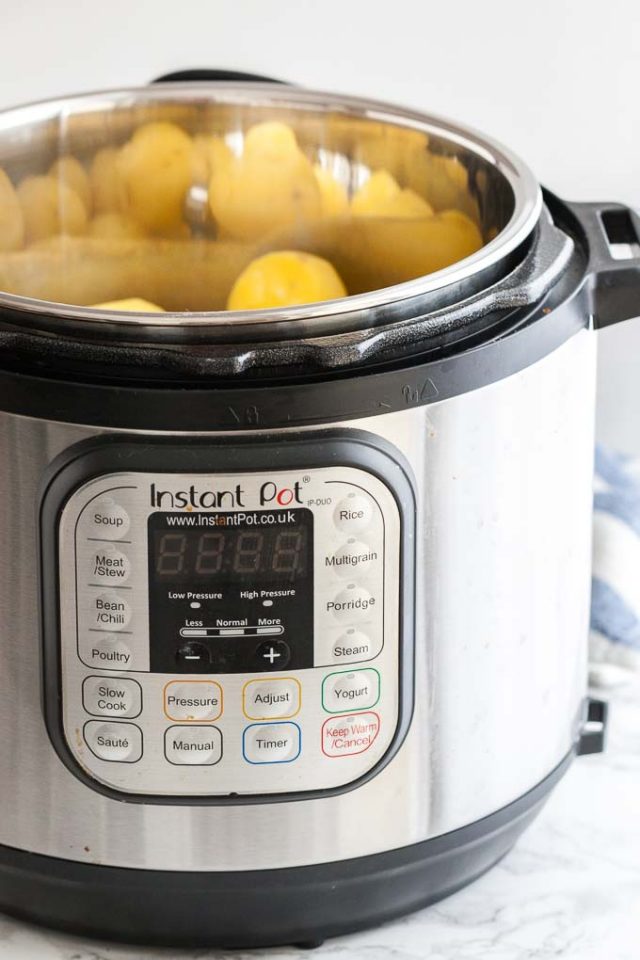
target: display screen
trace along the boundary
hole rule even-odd
[[[180,529],[170,525],[166,516],[161,528],[152,530],[152,551],[150,569],[152,576],[159,582],[204,584],[214,580],[226,583],[277,582],[290,582],[306,575],[309,562],[310,529],[312,522],[312,514],[304,509],[278,512],[258,512],[243,514],[215,514],[215,526]],[[183,515],[168,515],[182,521],[188,518]],[[189,519],[201,519],[188,515]]]

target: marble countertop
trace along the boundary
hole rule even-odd
[[[540,817],[501,864],[467,889],[426,910],[369,932],[329,941],[313,952],[291,948],[249,952],[151,950],[87,942],[0,917],[0,960],[251,960],[259,956],[271,960],[438,960],[614,960],[638,960],[640,953],[640,681],[607,694],[612,704],[609,749],[604,756],[579,758],[556,790]]]

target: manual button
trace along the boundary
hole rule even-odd
[[[209,726],[176,726],[167,729],[165,733],[165,755],[167,760],[174,765],[208,766],[217,764],[222,759],[222,733],[217,727]]]
[[[378,702],[380,694],[380,675],[374,667],[356,671],[344,671],[330,674],[325,677],[322,687],[322,704],[325,711],[332,713],[343,713],[347,710],[363,710],[371,708]]]
[[[243,712],[247,718],[257,720],[264,719],[293,717],[300,711],[301,689],[299,681],[294,678],[254,679],[246,683],[243,689]]]
[[[143,750],[143,739],[141,730],[135,725],[130,723],[107,723],[100,721],[93,720],[86,723],[83,731],[84,739],[89,749],[98,759],[109,762],[118,762],[135,763],[141,758]]]
[[[173,720],[192,722],[197,721],[212,721],[217,719],[221,716],[223,709],[223,694],[221,686],[215,681],[201,680],[203,681],[172,681],[166,684],[164,690],[164,710],[167,717]]]
[[[142,691],[140,685],[137,681],[127,678],[90,676],[84,680],[82,691],[83,704],[86,711],[94,716],[132,718],[137,717],[142,711]]]

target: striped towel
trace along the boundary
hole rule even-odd
[[[640,668],[640,461],[598,447],[596,451],[596,465],[594,497],[593,562],[590,650],[590,681],[597,686],[615,686]]]

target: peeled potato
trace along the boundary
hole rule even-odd
[[[107,309],[119,311],[142,312],[165,312],[162,307],[142,298],[135,298],[131,298],[94,304],[92,306],[99,309]]]
[[[346,189],[329,171],[319,165],[314,165],[313,170],[320,192],[321,200],[321,212],[323,217],[332,217],[344,215],[349,212],[349,202]]]
[[[293,131],[284,124],[277,122],[266,122],[253,126],[246,135],[243,155],[213,175],[209,187],[209,201],[212,214],[221,230],[230,237],[248,240],[261,238],[270,232],[320,217],[322,205],[320,190],[311,164],[298,147]]]
[[[74,190],[82,201],[87,211],[92,211],[92,193],[89,177],[83,165],[73,156],[68,154],[60,157],[53,163],[49,171],[50,176]]]
[[[420,195],[409,189],[401,189],[395,179],[386,170],[379,170],[373,174],[358,191],[353,198],[351,204],[351,211],[355,216],[405,217],[427,217],[433,214],[432,208]]]
[[[90,169],[89,177],[92,194],[93,208],[96,214],[115,212],[124,210],[126,203],[124,185],[118,167],[118,161],[119,151],[114,148],[105,148],[100,150],[95,154]]]
[[[26,242],[44,239],[55,234],[79,235],[85,233],[87,226],[87,212],[81,199],[76,192],[64,183],[58,181],[50,176],[35,176],[25,178],[18,186],[17,193],[24,219]]]
[[[101,213],[94,217],[89,224],[88,232],[89,236],[108,239],[133,238],[144,236],[144,231],[138,223],[124,214],[115,212]]]
[[[131,139],[121,150],[117,165],[125,191],[127,212],[150,232],[161,233],[173,230],[182,222],[185,194],[196,178],[197,167],[193,140],[179,127],[169,122],[152,122],[138,128]]]
[[[333,266],[326,260],[308,253],[293,251],[277,251],[262,256],[251,262],[238,277],[230,293],[227,306],[229,310],[249,310],[281,307],[340,298],[347,295],[345,287]]]
[[[0,251],[18,250],[23,244],[25,231],[23,215],[21,207],[16,191],[6,173],[0,167]]]

